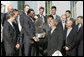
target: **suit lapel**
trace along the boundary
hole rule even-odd
[[[55,28],[51,35],[53,36],[54,32],[55,34],[56,29],[57,28]]]
[[[72,29],[67,37],[68,40],[68,37],[72,34],[72,30],[74,29]],[[66,33],[66,35],[67,35],[67,34]]]

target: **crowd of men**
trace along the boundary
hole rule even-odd
[[[17,9],[13,9],[13,6],[11,5],[9,5],[7,9],[9,11],[6,13],[1,13],[1,56],[54,56],[57,54],[62,53],[62,56],[83,56],[83,16],[78,16],[76,20],[72,18],[71,17],[71,11],[69,10],[66,11],[61,17],[57,15],[56,10],[57,10],[56,6],[52,6],[51,9],[51,14],[46,16],[43,15],[45,9],[43,8],[45,7],[40,7],[39,9],[39,13],[40,14],[36,15],[34,10],[28,5],[25,5],[24,8],[24,12],[20,14],[18,10]],[[1,5],[1,10],[2,8],[2,3]],[[53,54],[56,52],[56,54],[54,55]]]

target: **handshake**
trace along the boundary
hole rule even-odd
[[[33,37],[33,38],[35,42],[39,42],[40,41],[39,38],[44,38],[46,35],[46,33],[42,33],[40,34],[36,34],[36,37]]]

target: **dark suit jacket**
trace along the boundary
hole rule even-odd
[[[77,52],[78,56],[83,56],[83,25],[79,30],[77,34],[77,46],[78,54]]]
[[[23,35],[24,31],[24,27],[23,29],[24,24],[24,20],[25,20],[27,16],[26,13],[23,12],[20,16],[20,21],[22,28],[21,32]]]
[[[76,36],[77,36],[76,29],[73,28],[67,37],[67,40],[66,39],[67,31],[66,29],[65,35],[65,46],[69,47],[70,50],[67,52],[66,53],[67,55],[72,56],[76,56],[76,39],[77,41]],[[67,44],[66,42],[67,41]]]
[[[13,23],[14,26],[16,31],[16,36],[19,37],[20,33],[17,20],[15,18],[15,21]]]
[[[15,49],[14,51],[15,47],[15,46],[17,42],[16,33],[15,28],[14,30],[8,21],[5,21],[3,31],[3,35],[5,48],[6,52],[6,56],[13,56],[14,54]]]
[[[43,15],[44,19],[44,23],[48,22],[47,21],[46,16]],[[41,18],[39,14],[37,15],[39,19],[40,18]]]
[[[63,27],[62,22],[59,22],[57,26],[60,30],[65,31],[67,28],[66,27],[66,23],[65,25],[65,29],[63,30]]]
[[[4,19],[4,14],[2,12],[1,15],[1,22],[3,26],[3,20],[4,22],[3,17]]]
[[[56,15],[56,19],[55,20],[59,22],[61,22],[61,19],[59,15]],[[53,16],[52,13],[51,15]]]
[[[46,33],[47,35],[48,33],[51,29],[48,24],[49,23],[44,23],[43,28],[43,29]]]
[[[3,26],[4,24],[4,23],[7,19],[8,12],[6,13],[4,13],[3,22]]]
[[[35,37],[35,26],[34,22],[32,22],[31,18],[28,16],[25,17],[23,28],[24,30],[24,42],[31,43],[33,43],[33,40],[32,42],[34,35]]]
[[[51,35],[51,31],[49,31],[47,38],[48,36],[48,49],[47,50],[48,56],[51,56],[55,51],[60,50],[60,52],[62,47],[63,41],[63,35],[60,30],[56,28]]]

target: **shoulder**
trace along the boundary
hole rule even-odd
[[[60,16],[58,15],[55,16],[60,18]]]

